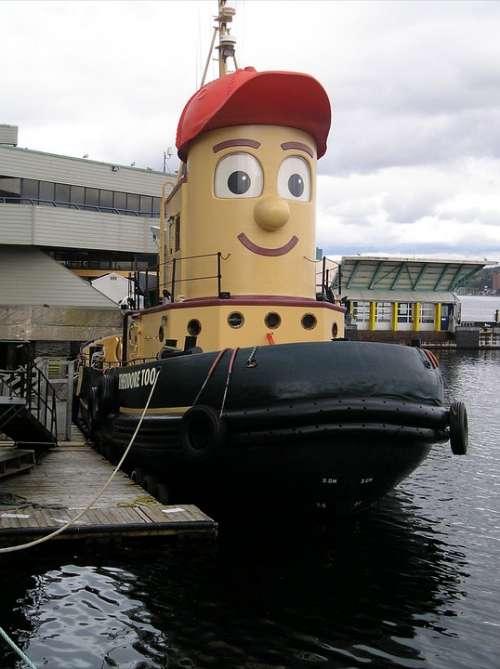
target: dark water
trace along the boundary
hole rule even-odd
[[[466,400],[470,410],[471,452],[467,458],[452,457],[448,447],[437,447],[421,468],[363,520],[338,529],[332,536],[311,535],[292,527],[285,532],[233,534],[225,532],[213,552],[197,546],[144,552],[124,550],[102,555],[60,554],[58,544],[52,544],[51,555],[27,562],[2,561],[0,622],[39,666],[53,669],[158,668],[194,668],[269,669],[377,667],[498,669],[500,658],[500,351],[461,355],[454,353],[440,355],[443,373],[453,398]],[[0,639],[0,668],[8,669],[21,666]]]

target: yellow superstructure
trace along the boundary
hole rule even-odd
[[[292,128],[269,126],[236,126],[204,133],[191,147],[186,167],[181,170],[177,186],[165,202],[161,219],[160,292],[165,294],[166,303],[132,317],[129,324],[127,350],[129,360],[155,357],[167,340],[174,340],[182,349],[186,336],[197,336],[197,344],[205,351],[225,348],[306,341],[322,341],[343,336],[343,309],[328,302],[316,302],[315,223],[316,170],[315,142],[306,133]],[[234,176],[235,190],[248,189],[242,193],[233,193],[227,185],[235,172],[244,173],[243,182],[240,186]]]
[[[220,0],[218,22],[214,34],[219,33],[220,78],[200,88],[187,103],[179,121],[177,144],[181,165],[176,186],[168,195],[162,192],[160,217],[159,284],[161,305],[128,316],[124,334],[125,363],[155,358],[164,346],[182,348],[197,346],[206,351],[237,347],[320,341],[344,336],[344,309],[325,299],[317,300],[317,266],[315,250],[316,161],[325,152],[331,112],[327,94],[314,78],[298,73],[262,72],[249,68],[228,73],[227,62],[234,59],[234,40],[228,29],[235,11]],[[324,298],[328,287],[322,281],[320,297]]]

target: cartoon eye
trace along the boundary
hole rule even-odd
[[[305,201],[309,201],[311,193],[311,178],[309,165],[306,160],[297,156],[290,156],[283,161],[278,172],[278,192],[280,196],[284,198]]]
[[[263,174],[261,166],[257,160],[253,155],[246,153],[235,153],[226,156],[221,159],[217,165],[215,172],[215,196],[222,198],[243,198],[257,197],[262,194],[263,186]]]

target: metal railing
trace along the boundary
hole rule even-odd
[[[329,259],[325,256],[320,259],[312,259],[304,256],[304,259],[316,265],[316,266],[320,265],[319,270],[315,271],[315,278],[316,296],[318,300],[334,302],[335,300],[333,290],[333,286],[334,280],[340,270],[339,264],[336,262]]]
[[[0,395],[15,398],[24,399],[26,408],[37,420],[42,425],[46,428],[57,442],[57,418],[55,389],[41,369],[34,362],[14,370],[8,370],[0,369]]]
[[[222,292],[222,273],[221,268],[222,260],[226,260],[230,256],[224,257],[220,251],[216,253],[204,254],[189,256],[174,258],[163,263],[165,270],[165,275],[168,275],[168,270],[171,269],[170,279],[164,282],[160,289],[165,289],[169,286],[170,299],[172,302],[175,300],[176,288],[178,284],[188,282],[217,279],[217,296],[221,298]],[[189,260],[201,259],[204,258],[216,258],[216,274],[203,276],[199,276],[184,278],[177,278],[177,271],[181,262]]]
[[[0,204],[26,204],[34,206],[39,206],[37,205],[67,208],[78,210],[128,215],[145,218],[159,218],[159,212],[144,212],[128,209],[124,209],[91,204],[77,203],[73,203],[55,200],[47,200],[39,198],[13,197],[0,197]]]

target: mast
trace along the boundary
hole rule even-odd
[[[214,17],[215,21],[212,38],[204,70],[200,88],[204,85],[206,78],[211,58],[215,48],[218,52],[217,58],[219,65],[219,79],[228,73],[228,61],[232,60],[234,65],[234,70],[238,68],[235,54],[236,38],[231,34],[230,25],[236,12],[234,8],[227,6],[227,0],[218,0],[218,14]],[[166,233],[165,206],[167,199],[165,190],[170,181],[166,180],[161,187],[160,210],[160,219],[159,280],[160,292],[159,299],[161,300],[161,292],[166,286],[166,260],[165,253]],[[182,177],[182,170],[180,169],[178,175],[178,182]],[[218,45],[214,46],[218,34],[219,39]]]
[[[228,72],[228,61],[232,59],[235,69],[238,68],[235,53],[236,39],[231,33],[230,25],[236,12],[234,8],[227,6],[227,0],[218,0],[218,14],[215,18],[216,24],[214,25],[211,43],[204,70],[200,87],[204,85],[206,78],[214,47],[218,50],[219,78],[225,76]],[[215,47],[215,41],[218,34],[220,43]]]

